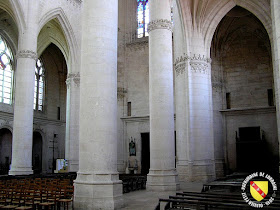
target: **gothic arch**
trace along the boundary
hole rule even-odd
[[[76,63],[77,59],[77,43],[73,30],[69,21],[65,13],[62,8],[56,8],[46,13],[39,21],[39,31],[41,31],[44,26],[53,19],[57,19],[61,27],[63,34],[64,35],[67,42],[67,45],[69,49],[68,52],[69,55],[68,58],[66,57],[68,68],[72,66],[72,64]],[[61,44],[58,43],[58,39],[57,41],[54,36],[51,39],[53,43],[57,45],[61,50],[64,54]],[[46,43],[45,46],[46,47],[51,43]],[[67,73],[70,73],[71,69],[67,69],[70,71]]]
[[[264,11],[264,8],[271,8],[269,4],[266,0],[266,4],[264,7],[265,2],[253,1],[241,1],[237,0],[235,1],[230,1],[226,3],[221,2],[221,3],[217,5],[210,15],[209,14],[208,23],[209,27],[205,28],[205,47],[209,52],[207,53],[210,53],[209,49],[210,49],[213,36],[216,29],[218,25],[222,19],[233,7],[238,6],[239,6],[247,10],[253,14],[261,21],[269,36],[270,40],[272,40],[272,30],[271,25],[270,10],[268,9]]]
[[[7,1],[2,1],[0,5],[0,8],[7,12],[12,18],[15,22],[18,30],[20,33],[24,29],[26,25],[24,21],[24,16],[22,7],[19,1],[9,0],[5,0]]]
[[[66,61],[67,63],[68,61],[69,63],[70,56],[69,47],[66,39],[59,23],[56,18],[46,23],[46,24],[41,30],[38,37],[38,54],[39,58],[40,56],[48,46],[52,43],[56,45],[60,50],[63,54]],[[69,64],[68,62],[68,66],[69,66]]]

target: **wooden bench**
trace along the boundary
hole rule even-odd
[[[169,196],[169,199],[159,199],[159,202],[155,209],[158,210],[160,209],[160,202],[166,202],[165,209],[221,209],[252,209],[252,207],[247,204],[242,198],[241,194],[230,194],[206,193],[186,192],[181,193],[176,193],[176,196]],[[263,206],[267,209],[280,209],[280,200],[274,200],[273,203],[268,206]]]

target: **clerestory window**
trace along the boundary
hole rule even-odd
[[[148,36],[148,32],[147,28],[149,21],[149,4],[148,0],[137,0],[137,20],[138,24],[137,31],[137,37],[140,38]]]
[[[11,50],[3,38],[0,35],[0,102],[8,104],[12,104],[12,96],[13,76],[13,72],[14,74],[13,67],[13,55]]]
[[[38,59],[36,63],[35,70],[35,78],[34,95],[34,104],[33,108],[34,110],[43,111],[43,103],[44,93],[45,75],[45,70],[42,62],[41,59]]]

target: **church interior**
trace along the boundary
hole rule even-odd
[[[202,210],[211,204],[222,209],[240,208],[248,205],[239,201],[243,196],[234,197],[246,176],[255,172],[264,172],[271,175],[275,180],[279,180],[280,96],[280,0],[110,0],[104,1],[86,0],[0,0],[0,209],[67,209],[138,209],[133,207],[127,207],[126,196],[133,196],[134,191],[141,191],[143,198],[153,196],[150,192],[157,192],[156,201],[151,207],[162,210],[160,203],[167,203],[165,209],[195,207],[200,203]],[[46,193],[49,197],[42,198],[42,187],[53,186],[47,192],[59,188],[61,197],[57,198],[57,193]],[[36,203],[36,186],[40,186],[41,192],[40,202]],[[23,196],[25,191],[17,192],[20,185],[27,193],[34,189],[32,196]],[[179,193],[164,200],[158,197],[164,192],[168,195]],[[190,200],[179,203],[173,199],[184,199],[175,196],[184,196]],[[270,207],[279,209],[280,205],[276,200]],[[232,201],[225,193],[233,189],[232,196]],[[186,188],[193,193],[180,195]],[[215,189],[213,195],[202,194]],[[221,191],[223,196],[214,195]]]

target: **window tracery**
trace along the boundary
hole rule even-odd
[[[12,94],[13,76],[13,55],[11,50],[3,38],[0,35],[0,102],[8,104],[12,104]]]
[[[42,63],[41,59],[39,59],[36,61],[35,72],[35,78],[34,95],[34,103],[33,108],[34,110],[43,111],[43,100],[44,92],[45,74],[45,70]]]
[[[148,26],[147,28],[149,21],[149,4],[148,0],[137,0],[137,20],[138,24],[137,31],[137,37],[140,38],[148,36]]]

